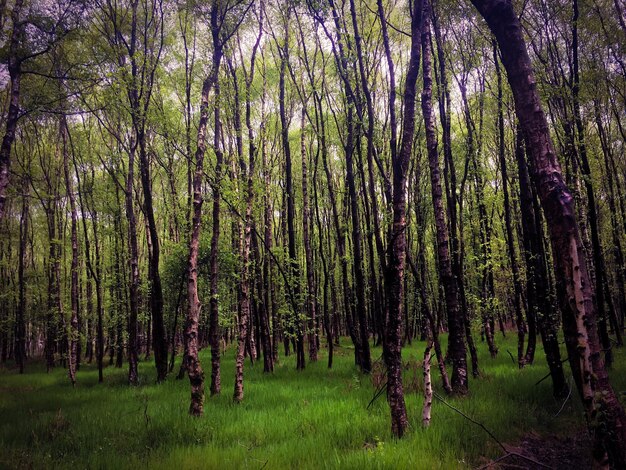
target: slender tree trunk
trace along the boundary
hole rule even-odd
[[[308,190],[308,170],[305,139],[305,131],[306,104],[304,104],[302,109],[301,118],[301,149],[302,171],[303,213],[303,240],[305,252],[305,257],[307,284],[306,304],[308,317],[308,326],[309,360],[313,362],[317,361],[317,342],[316,319],[317,301],[316,303],[315,269],[311,244],[311,215]]]
[[[513,237],[513,233],[511,217],[512,208],[509,200],[508,175],[505,147],[504,108],[503,97],[502,78],[497,45],[494,39],[493,45],[495,69],[497,78],[498,118],[498,152],[500,167],[502,178],[502,188],[504,200],[504,214],[507,246],[513,279],[514,295],[514,305],[517,331],[518,335],[518,363],[521,368],[523,365],[523,361],[525,334],[525,328],[522,309],[522,289],[520,278],[519,268],[515,251],[515,242]]]
[[[73,180],[71,176],[69,164],[70,154],[70,147],[68,129],[65,114],[60,117],[60,126],[61,148],[63,155],[63,161],[67,196],[69,201],[71,217],[71,247],[72,251],[70,292],[71,310],[70,322],[68,363],[69,369],[69,378],[74,386],[76,382],[76,373],[79,356],[79,352],[78,347],[80,339],[79,325],[78,272],[78,218],[73,184]]]
[[[611,163],[613,160],[613,152],[607,138],[606,132],[602,123],[598,102],[594,99],[594,108],[595,120],[602,149],[606,179],[606,186],[608,190],[608,202],[611,221],[612,249],[615,266],[615,278],[617,286],[619,306],[620,310],[619,317],[621,326],[626,315],[626,266],[620,238],[620,225],[618,217],[618,212],[616,200],[621,200],[617,190],[616,192],[615,184],[619,181],[617,175],[614,175]]]
[[[424,354],[423,367],[424,393],[424,400],[422,414],[422,424],[425,428],[429,427],[431,419],[432,397],[433,394],[430,369],[431,363],[431,357],[432,341],[428,341]]]
[[[543,248],[542,234],[536,220],[533,204],[534,197],[532,191],[530,178],[525,158],[522,134],[518,129],[516,140],[516,155],[519,178],[521,219],[523,238],[524,256],[526,261],[527,307],[526,311],[528,319],[529,329],[538,323],[544,349],[552,380],[554,397],[560,398],[568,392],[561,360],[555,313],[552,305],[548,278],[546,270],[545,252]],[[528,352],[532,352],[534,358],[535,336],[529,334],[527,355],[524,362],[529,360]]]
[[[288,250],[290,262],[290,271],[295,298],[299,298],[300,294],[300,271],[297,257],[295,231],[295,196],[293,188],[292,165],[291,152],[289,142],[289,124],[287,118],[286,101],[285,73],[289,59],[289,14],[285,26],[285,34],[284,43],[282,49],[279,80],[279,107],[281,136],[284,156],[285,158],[285,170],[287,217]],[[297,369],[303,369],[305,366],[304,349],[302,327],[301,323],[297,317],[297,313],[295,311],[293,319],[297,342],[296,352],[297,360]]]
[[[29,220],[29,213],[30,207],[29,200],[30,196],[29,191],[29,184],[24,176],[22,179],[22,187],[23,191],[22,198],[22,206],[20,220],[20,232],[18,272],[18,302],[16,314],[15,331],[14,337],[15,339],[14,357],[20,374],[24,374],[26,354],[26,326],[25,322],[26,304],[26,279],[25,275],[26,253],[28,242]]]
[[[129,368],[128,379],[130,385],[138,385],[138,344],[137,337],[138,327],[137,320],[138,322],[139,271],[139,259],[137,233],[137,225],[133,197],[134,189],[135,148],[134,143],[129,153],[128,172],[126,177],[125,198],[125,209],[128,222],[129,273],[130,277],[129,284],[129,301],[130,313],[128,323],[128,356]]]
[[[209,114],[209,94],[212,88],[217,85],[221,52],[217,27],[217,3],[213,1],[211,9],[211,27],[214,41],[213,64],[213,69],[211,73],[203,82],[200,105],[200,119],[198,127],[197,146],[195,154],[195,169],[192,182],[193,198],[192,206],[193,212],[187,271],[188,279],[187,301],[188,305],[184,334],[184,359],[191,387],[191,399],[189,413],[194,416],[199,416],[203,415],[204,389],[204,373],[198,357],[198,333],[201,305],[198,295],[198,258],[203,205],[202,186],[204,178],[204,156],[206,151],[207,129]],[[212,375],[211,394],[219,393],[219,344],[217,344],[217,384],[213,383],[215,379]],[[213,241],[211,247],[211,270],[213,267]],[[213,335],[211,335],[211,350],[214,355]],[[211,327],[213,327],[213,320],[211,311]],[[218,219],[219,217],[219,201],[218,203]],[[218,130],[216,125],[216,135]],[[211,278],[211,287],[213,282]]]
[[[19,108],[20,98],[21,70],[21,60],[18,56],[19,50],[22,46],[23,41],[27,24],[21,17],[23,5],[23,0],[16,0],[11,14],[12,24],[12,30],[8,48],[8,62],[7,66],[10,80],[10,91],[8,112],[5,121],[5,130],[0,149],[0,222],[5,217],[6,192],[9,184],[10,176],[10,165],[11,151],[15,136],[18,120],[20,116]]]
[[[254,78],[256,54],[260,43],[263,30],[263,4],[261,1],[258,35],[252,51],[250,71],[246,78],[246,124],[248,132],[249,146],[249,156],[247,168],[243,158],[243,151],[241,141],[241,121],[239,109],[239,97],[236,70],[232,70],[235,90],[235,125],[238,136],[238,151],[242,176],[246,178],[246,206],[242,250],[242,270],[240,283],[241,303],[241,310],[239,320],[239,326],[238,345],[236,359],[236,372],[233,399],[237,404],[243,400],[244,392],[243,384],[244,376],[244,349],[249,337],[250,357],[252,361],[255,353],[251,316],[252,297],[251,292],[252,283],[251,279],[254,272],[251,268],[250,255],[252,240],[254,192],[254,181],[256,149],[254,133],[252,127],[251,116],[250,88]]]
[[[573,75],[572,92],[573,98],[574,118],[576,129],[578,152],[581,162],[581,169],[587,197],[588,215],[590,225],[593,261],[595,269],[595,292],[598,318],[602,320],[606,318],[610,320],[615,332],[618,345],[623,345],[621,332],[617,324],[611,295],[605,297],[606,271],[604,257],[601,245],[598,223],[598,213],[595,198],[584,133],[584,127],[581,114],[579,95],[580,87],[578,49],[578,25],[579,17],[578,0],[573,0],[572,37]],[[609,366],[612,361],[611,347],[609,342],[609,351],[605,351],[605,360]],[[605,311],[605,300],[610,308]]]
[[[219,68],[223,53],[223,45],[220,38],[220,30],[218,22],[218,1],[213,1],[211,9],[211,27],[213,43],[212,72],[214,76],[213,80],[214,94],[214,137],[213,146],[216,157],[215,176],[213,187],[212,228],[212,234],[210,247],[209,270],[210,309],[209,316],[209,340],[211,351],[211,362],[212,366],[210,391],[211,396],[219,394],[221,390],[220,351],[219,305],[218,294],[218,260],[220,229],[220,208],[222,168],[224,155],[221,146],[221,136],[222,130],[220,112],[220,97]]]
[[[384,321],[384,300],[379,294],[376,278],[375,260],[372,239],[374,237],[379,261],[383,272],[385,271],[386,257],[381,234],[379,209],[374,178],[374,160],[375,145],[374,138],[375,114],[373,100],[367,78],[362,48],[362,40],[359,30],[356,14],[355,1],[351,0],[350,5],[358,63],[361,88],[366,99],[367,111],[367,127],[366,131],[367,145],[367,166],[368,170],[367,179],[369,198],[367,198],[367,193],[364,188],[364,197],[370,202],[366,206],[371,205],[373,228],[369,227],[369,218],[366,213],[368,220],[368,241],[370,256],[370,275],[371,281],[373,317],[377,332],[381,341],[383,334],[382,329]],[[386,19],[380,23],[384,28],[384,34],[388,34],[387,29]],[[390,76],[395,72],[389,70]],[[362,182],[365,188],[365,177]],[[395,108],[394,111],[394,122],[395,126]],[[383,12],[381,17],[385,17]],[[395,129],[391,132],[395,133]]]
[[[452,388],[455,393],[466,394],[468,389],[466,352],[464,340],[464,320],[459,301],[458,288],[452,270],[452,264],[448,241],[448,229],[446,224],[443,200],[435,124],[432,108],[432,88],[430,38],[430,19],[426,15],[423,36],[423,68],[424,84],[422,94],[422,111],[425,123],[431,184],[431,190],[435,219],[437,247],[437,258],[441,283],[443,287],[448,317],[449,339],[448,343],[449,353],[453,363]]]
[[[333,265],[329,268],[324,248],[324,238],[322,222],[319,205],[318,178],[317,178],[319,166],[317,157],[321,153],[318,145],[318,151],[316,156],[313,182],[315,210],[318,231],[319,249],[319,254],[322,265],[323,277],[324,275],[322,302],[323,300],[323,319],[324,329],[326,333],[327,346],[328,350],[328,360],[327,365],[329,369],[332,368],[333,360],[333,328],[329,311],[329,289],[330,277],[332,274]],[[316,121],[319,120],[316,112]]]
[[[264,372],[273,372],[274,364],[278,357],[278,329],[275,304],[275,287],[272,281],[273,271],[273,260],[270,254],[272,247],[272,211],[270,190],[271,186],[271,170],[269,166],[266,144],[267,139],[266,132],[266,107],[267,85],[265,61],[263,61],[263,90],[261,106],[261,147],[262,169],[264,184],[263,202],[264,210],[263,214],[264,242],[265,252],[263,258],[263,290],[265,309],[261,317],[262,328],[266,331],[267,337],[263,340],[264,356]],[[270,329],[270,318],[271,320],[271,332]]]
[[[358,330],[359,340],[361,348],[359,362],[362,372],[367,373],[371,372],[371,359],[369,343],[369,335],[367,321],[367,306],[365,300],[365,282],[362,264],[362,256],[361,226],[359,214],[358,199],[354,177],[354,164],[353,160],[354,152],[354,139],[353,108],[349,103],[347,119],[347,141],[345,146],[346,158],[346,177],[350,202],[350,208],[352,227],[353,268],[355,280],[355,306],[356,316],[353,321],[358,324]]]
[[[48,229],[49,252],[48,281],[48,311],[46,321],[46,368],[48,372],[54,368],[54,358],[57,330],[58,309],[60,300],[60,287],[59,280],[56,275],[57,271],[56,264],[60,262],[58,255],[59,244],[57,240],[56,229],[57,205],[55,200],[50,200],[46,209],[46,213]],[[56,199],[57,195],[52,197]]]
[[[424,1],[418,0],[412,5],[411,36],[411,47],[404,92],[404,109],[401,148],[392,163],[393,175],[393,223],[389,239],[390,257],[386,275],[387,295],[389,306],[389,312],[385,328],[385,340],[383,344],[383,355],[387,369],[387,396],[391,411],[392,433],[399,438],[403,435],[408,425],[402,380],[402,365],[401,352],[404,287],[404,277],[406,253],[406,184],[408,168],[414,142],[416,83],[418,77],[421,47],[422,21],[424,10]]]

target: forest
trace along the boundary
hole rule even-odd
[[[615,0],[1,0],[0,15],[0,468],[589,468],[626,469],[626,357],[623,346],[626,307],[626,2]]]

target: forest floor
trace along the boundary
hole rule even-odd
[[[293,357],[283,358],[272,375],[262,373],[262,362],[252,366],[246,361],[244,402],[236,406],[231,401],[234,376],[234,348],[227,349],[222,362],[222,395],[206,399],[204,417],[197,419],[188,417],[189,381],[172,378],[156,386],[153,362],[145,361],[140,365],[141,385],[133,388],[126,385],[126,369],[105,368],[105,384],[98,384],[95,365],[82,365],[75,388],[71,387],[65,371],[59,367],[48,375],[42,362],[29,362],[23,376],[10,367],[0,370],[0,468],[240,468],[379,468],[446,469],[488,466],[506,453],[484,430],[438,400],[434,400],[431,426],[426,430],[421,427],[423,342],[414,342],[403,350],[410,431],[402,440],[394,440],[390,433],[389,412],[384,394],[368,407],[381,377],[381,369],[366,377],[356,370],[348,339],[342,339],[342,347],[336,349],[333,369],[327,370],[325,349],[317,363],[307,363],[305,371],[296,371]],[[516,352],[515,334],[497,337],[500,354],[491,360],[484,344],[479,344],[482,376],[471,380],[469,397],[445,400],[490,430],[507,449],[554,468],[585,467],[588,445],[581,405],[574,390],[565,404],[552,398],[550,379],[535,384],[548,373],[542,351],[538,351],[535,364],[519,371],[507,351]],[[616,351],[616,363],[611,375],[617,391],[626,390],[626,355],[623,349]],[[488,468],[536,468],[529,460],[509,457]],[[209,351],[200,353],[207,377],[210,373]],[[432,372],[436,392],[442,396],[437,369],[433,363]],[[380,358],[381,348],[372,348],[373,359]]]

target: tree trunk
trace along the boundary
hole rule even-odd
[[[287,21],[285,24],[285,34],[284,43],[282,47],[279,81],[279,107],[281,136],[284,156],[285,158],[285,170],[287,218],[288,251],[290,262],[290,273],[293,284],[294,295],[296,299],[300,297],[300,271],[297,257],[295,231],[295,196],[293,188],[292,165],[291,152],[289,142],[289,125],[286,112],[286,100],[285,73],[289,59],[289,25],[288,23],[289,15],[287,15]],[[294,331],[296,332],[297,345],[296,350],[296,366],[299,370],[305,368],[304,347],[303,335],[301,323],[297,317],[297,312],[293,312]]]
[[[306,273],[307,283],[306,306],[308,318],[308,328],[309,360],[313,362],[317,361],[317,342],[316,319],[317,301],[316,303],[315,269],[311,244],[311,215],[308,190],[308,170],[305,139],[305,125],[306,109],[304,104],[302,109],[301,118],[301,150],[302,172],[303,214],[303,239],[305,254]]]
[[[26,304],[26,279],[25,275],[26,253],[28,239],[29,223],[29,200],[30,196],[29,191],[29,184],[24,176],[22,179],[22,187],[23,191],[22,198],[22,206],[20,220],[20,232],[18,272],[18,304],[16,313],[15,332],[14,336],[15,342],[14,354],[16,365],[18,366],[20,375],[24,373],[26,354],[26,326],[25,322]]]
[[[493,45],[494,61],[497,79],[497,96],[498,102],[497,106],[498,118],[498,153],[502,178],[502,188],[504,200],[504,214],[507,246],[513,279],[514,293],[514,305],[517,331],[518,335],[518,363],[521,368],[523,365],[524,345],[525,337],[525,327],[523,319],[522,304],[522,289],[518,264],[515,249],[511,217],[512,208],[509,200],[508,175],[505,148],[504,107],[503,98],[502,79],[497,45],[494,39]]]
[[[11,14],[12,24],[12,31],[8,49],[8,62],[7,66],[11,85],[10,86],[9,104],[8,111],[5,121],[5,131],[0,148],[0,222],[5,218],[6,193],[10,178],[10,165],[11,151],[15,136],[18,120],[20,116],[19,110],[20,94],[21,70],[21,60],[18,56],[19,49],[21,48],[24,39],[27,23],[20,17],[22,12],[23,4],[23,0],[16,0]]]
[[[203,82],[200,105],[200,119],[198,127],[197,144],[195,155],[195,169],[192,182],[193,198],[192,206],[193,211],[187,271],[188,277],[187,302],[188,306],[184,334],[184,344],[185,348],[184,357],[185,367],[191,384],[191,399],[189,413],[194,416],[199,416],[203,415],[204,389],[204,373],[198,357],[198,328],[201,308],[201,304],[198,296],[198,258],[203,205],[202,186],[204,178],[204,157],[206,150],[206,137],[209,112],[209,105],[208,101],[211,88],[217,84],[220,55],[219,42],[214,42],[213,63],[213,69],[211,73]],[[211,10],[211,24],[212,30],[217,20],[217,6],[214,1]],[[219,358],[219,344],[216,351]],[[214,31],[213,37],[215,41],[216,36]]]
[[[218,259],[220,228],[220,207],[222,168],[224,155],[221,146],[221,134],[222,130],[220,112],[220,88],[218,71],[223,52],[223,45],[219,37],[218,18],[218,1],[213,1],[211,9],[211,28],[214,48],[212,62],[214,78],[214,137],[213,146],[216,157],[215,176],[213,187],[212,228],[212,234],[210,247],[209,270],[210,307],[209,318],[209,340],[211,351],[211,360],[212,366],[210,391],[211,396],[219,394],[221,390],[219,313],[218,270]]]
[[[71,308],[69,340],[69,352],[68,356],[69,376],[73,386],[76,382],[76,373],[79,356],[78,346],[80,339],[79,325],[78,274],[78,234],[77,219],[78,219],[74,189],[69,166],[70,150],[68,141],[69,137],[67,123],[65,115],[60,116],[60,132],[66,188],[66,192],[69,202],[71,217],[71,250],[72,248],[70,294]]]
[[[534,196],[532,191],[529,173],[526,163],[521,130],[518,130],[516,140],[516,157],[519,177],[521,220],[523,239],[524,256],[526,263],[527,306],[526,310],[529,328],[528,348],[524,360],[525,364],[534,356],[535,342],[535,324],[538,323],[546,357],[552,380],[554,397],[560,398],[568,392],[561,360],[555,315],[551,300],[548,276],[546,270],[546,256],[543,246],[543,235],[536,221],[536,215],[534,209]]]
[[[426,14],[423,36],[423,74],[424,84],[422,94],[422,109],[425,125],[433,207],[435,217],[437,254],[440,280],[443,287],[448,317],[449,340],[448,344],[449,354],[453,362],[452,385],[453,391],[458,394],[466,394],[468,389],[466,352],[464,340],[464,318],[460,307],[458,288],[452,270],[452,264],[448,241],[448,228],[446,224],[441,182],[435,123],[432,108],[432,88],[430,38],[430,18]]]
[[[389,240],[390,256],[386,275],[387,295],[389,306],[389,312],[385,328],[385,340],[383,344],[383,355],[387,369],[387,396],[391,410],[392,432],[396,437],[402,437],[408,425],[402,380],[402,364],[401,353],[404,286],[404,277],[406,253],[406,184],[408,167],[412,151],[414,138],[416,85],[418,76],[421,47],[422,21],[424,10],[424,1],[418,0],[413,5],[411,25],[411,47],[404,92],[404,110],[402,130],[402,138],[400,150],[392,161],[393,177],[393,222]]]
[[[594,460],[597,465],[610,465],[618,469],[626,466],[626,414],[609,382],[607,372],[600,353],[601,349],[596,328],[597,308],[593,302],[593,290],[579,232],[573,198],[563,179],[552,143],[547,122],[541,105],[520,22],[509,0],[472,0],[496,37],[502,53],[502,59],[515,100],[516,110],[533,162],[533,175],[537,183],[540,198],[549,228],[557,277],[557,293],[562,312],[565,336],[571,367],[594,437]]]

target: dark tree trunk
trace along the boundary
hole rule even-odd
[[[496,36],[502,55],[502,59],[515,100],[516,110],[533,163],[533,176],[537,183],[540,199],[548,224],[552,244],[557,282],[557,293],[562,313],[566,343],[571,367],[589,422],[594,435],[594,460],[599,466],[608,464],[616,468],[623,468],[626,464],[626,414],[609,382],[607,372],[600,353],[601,349],[596,327],[597,307],[593,301],[593,287],[588,271],[587,261],[582,246],[573,198],[563,179],[552,143],[547,122],[541,105],[520,22],[509,0],[471,0]]]
[[[389,307],[389,312],[385,328],[385,340],[383,344],[383,355],[387,369],[387,396],[391,411],[392,433],[399,438],[403,435],[408,425],[402,380],[402,363],[401,354],[405,264],[406,254],[406,184],[408,168],[413,146],[415,125],[416,82],[418,77],[421,47],[422,21],[424,10],[423,0],[418,0],[412,5],[411,36],[411,47],[404,92],[404,109],[401,146],[399,152],[392,161],[393,177],[393,222],[389,240],[390,256],[386,276],[387,296]]]
[[[352,226],[352,234],[353,268],[355,280],[355,309],[356,315],[352,322],[356,323],[354,332],[359,335],[360,350],[359,365],[363,373],[369,373],[371,370],[371,359],[369,343],[369,337],[367,321],[367,308],[365,300],[365,282],[362,264],[362,255],[361,228],[358,204],[358,200],[354,178],[354,164],[353,160],[354,152],[354,138],[353,109],[351,104],[348,104],[349,108],[347,118],[348,127],[347,134],[347,141],[345,146],[346,160],[346,177],[350,202],[350,210]]]
[[[279,108],[282,144],[285,161],[285,170],[287,217],[288,250],[290,262],[290,272],[293,285],[294,298],[300,298],[300,270],[297,258],[295,231],[295,197],[293,185],[291,152],[289,142],[289,125],[287,117],[286,100],[285,74],[289,59],[289,13],[285,25],[285,36],[282,48],[279,81]],[[293,312],[294,329],[296,334],[296,368],[301,370],[305,367],[304,344],[302,326],[297,316],[297,312]]]
[[[524,362],[528,362],[529,358],[534,356],[535,342],[534,325],[538,323],[546,357],[552,380],[554,396],[559,398],[568,392],[565,378],[560,353],[555,314],[551,300],[548,275],[546,271],[546,256],[543,246],[543,234],[536,222],[534,206],[534,197],[531,186],[530,178],[525,158],[522,134],[518,129],[516,147],[516,157],[519,177],[521,220],[523,238],[524,255],[526,263],[527,303],[527,314],[529,329],[533,328],[533,334],[529,336],[526,357]]]
[[[7,66],[10,80],[10,90],[8,111],[5,121],[5,131],[0,148],[0,222],[5,217],[6,193],[10,178],[10,165],[11,151],[15,136],[18,120],[20,116],[19,110],[20,94],[21,70],[21,60],[18,56],[19,49],[22,48],[27,22],[20,18],[23,6],[23,0],[16,0],[11,14],[12,24],[13,22],[11,36],[8,47],[8,62]]]
[[[374,178],[374,162],[375,144],[374,139],[375,113],[371,91],[367,79],[362,47],[362,39],[359,31],[354,0],[351,0],[350,5],[358,63],[361,88],[365,97],[367,109],[367,127],[366,131],[367,145],[367,166],[368,170],[367,179],[368,191],[365,190],[365,177],[361,177],[364,188],[364,199],[366,203],[366,208],[371,205],[371,218],[366,210],[368,237],[368,244],[370,260],[370,275],[371,281],[373,318],[375,331],[379,336],[379,341],[382,341],[384,318],[383,298],[379,295],[372,238],[374,238],[379,261],[383,272],[385,271],[386,257],[381,234],[379,209]],[[387,34],[387,25],[385,20],[380,23],[384,29],[384,34]],[[390,77],[394,70],[389,70]],[[394,122],[395,126],[395,109],[394,110]]]
[[[303,239],[305,254],[306,273],[307,283],[306,307],[308,318],[308,328],[309,360],[313,362],[317,361],[317,341],[316,318],[317,303],[316,298],[315,269],[311,244],[311,223],[312,221],[310,207],[308,189],[309,185],[308,178],[308,170],[305,137],[305,123],[306,111],[305,104],[302,109],[301,118],[301,150],[302,172],[303,214]]]
[[[54,200],[50,200],[46,208],[46,213],[48,229],[49,252],[48,281],[48,309],[46,321],[46,348],[45,352],[46,360],[46,366],[48,373],[54,366],[55,361],[54,357],[57,335],[57,320],[60,313],[60,280],[57,275],[59,271],[60,255],[60,247],[57,238],[56,232],[57,204]],[[54,198],[58,195],[58,191],[53,191],[57,193]]]
[[[424,83],[422,95],[422,111],[425,123],[431,184],[431,190],[435,219],[437,247],[437,257],[440,279],[443,288],[448,318],[449,340],[448,350],[453,363],[452,381],[451,385],[454,392],[460,394],[467,394],[468,386],[466,350],[464,340],[464,319],[459,301],[458,286],[452,271],[452,264],[448,241],[448,229],[446,224],[441,181],[435,123],[432,108],[432,89],[429,15],[425,17],[423,48],[424,52],[423,63],[423,69]]]
[[[504,110],[502,80],[497,44],[494,39],[493,49],[494,53],[494,61],[497,79],[498,141],[498,152],[500,167],[502,178],[502,188],[504,200],[504,214],[507,246],[513,279],[514,293],[514,304],[516,324],[518,336],[518,363],[521,368],[523,365],[524,346],[525,336],[525,328],[522,309],[522,288],[520,278],[519,268],[515,251],[515,242],[513,236],[513,231],[511,217],[512,208],[510,203],[509,196],[507,162],[505,150]]]
[[[593,263],[595,270],[595,292],[597,308],[597,315],[600,320],[609,319],[616,335],[618,346],[623,344],[621,333],[617,323],[611,295],[605,296],[606,268],[600,238],[598,223],[598,214],[593,186],[584,133],[585,132],[580,109],[579,91],[580,89],[578,49],[578,25],[579,17],[578,0],[573,0],[572,37],[573,77],[572,90],[574,114],[576,129],[578,152],[581,162],[581,169],[587,197],[588,218],[590,223]],[[608,366],[612,361],[611,347],[609,342],[608,349],[605,353],[605,360]],[[609,308],[605,310],[605,300]]]
[[[278,352],[278,333],[279,329],[277,324],[275,300],[275,287],[272,281],[273,271],[273,262],[270,252],[272,248],[272,209],[270,201],[271,173],[269,166],[266,145],[266,107],[267,85],[265,65],[263,60],[263,90],[261,108],[261,147],[262,169],[264,183],[263,204],[263,236],[265,251],[263,258],[263,290],[264,308],[261,312],[261,327],[264,332],[263,338],[264,364],[264,371],[269,373],[273,371]],[[270,329],[270,318],[271,320],[271,332]]]
[[[606,186],[608,190],[608,201],[610,216],[612,241],[613,245],[612,249],[615,266],[615,279],[617,286],[619,310],[619,323],[623,328],[623,322],[626,315],[626,265],[624,259],[624,255],[620,238],[621,229],[618,217],[618,212],[616,200],[621,201],[619,189],[614,186],[619,182],[618,175],[614,174],[612,162],[614,161],[612,149],[607,137],[600,115],[598,103],[595,99],[594,102],[595,120],[602,149],[606,179]]]
[[[125,209],[128,222],[129,276],[129,301],[130,313],[128,323],[128,357],[129,367],[128,380],[131,385],[138,385],[138,342],[137,338],[138,326],[138,313],[139,308],[138,304],[139,288],[139,259],[137,233],[137,225],[133,198],[134,186],[135,150],[132,148],[129,154],[128,171],[126,178],[125,197]],[[120,310],[118,305],[117,314],[120,315]]]
[[[18,302],[16,314],[14,341],[14,358],[20,374],[24,373],[26,354],[26,326],[25,322],[26,302],[26,280],[25,275],[26,253],[28,242],[29,220],[29,184],[24,176],[22,179],[22,187],[23,191],[22,198],[22,206],[20,220],[20,229],[19,233],[20,237],[19,248],[18,277]]]
[[[76,382],[76,372],[79,359],[79,350],[78,348],[80,339],[79,324],[79,301],[78,297],[79,293],[78,264],[78,218],[74,190],[70,170],[70,146],[68,129],[65,114],[60,117],[60,133],[62,149],[66,191],[69,202],[71,218],[71,247],[72,251],[71,266],[70,297],[71,307],[68,360],[69,372],[69,378],[74,386]]]

